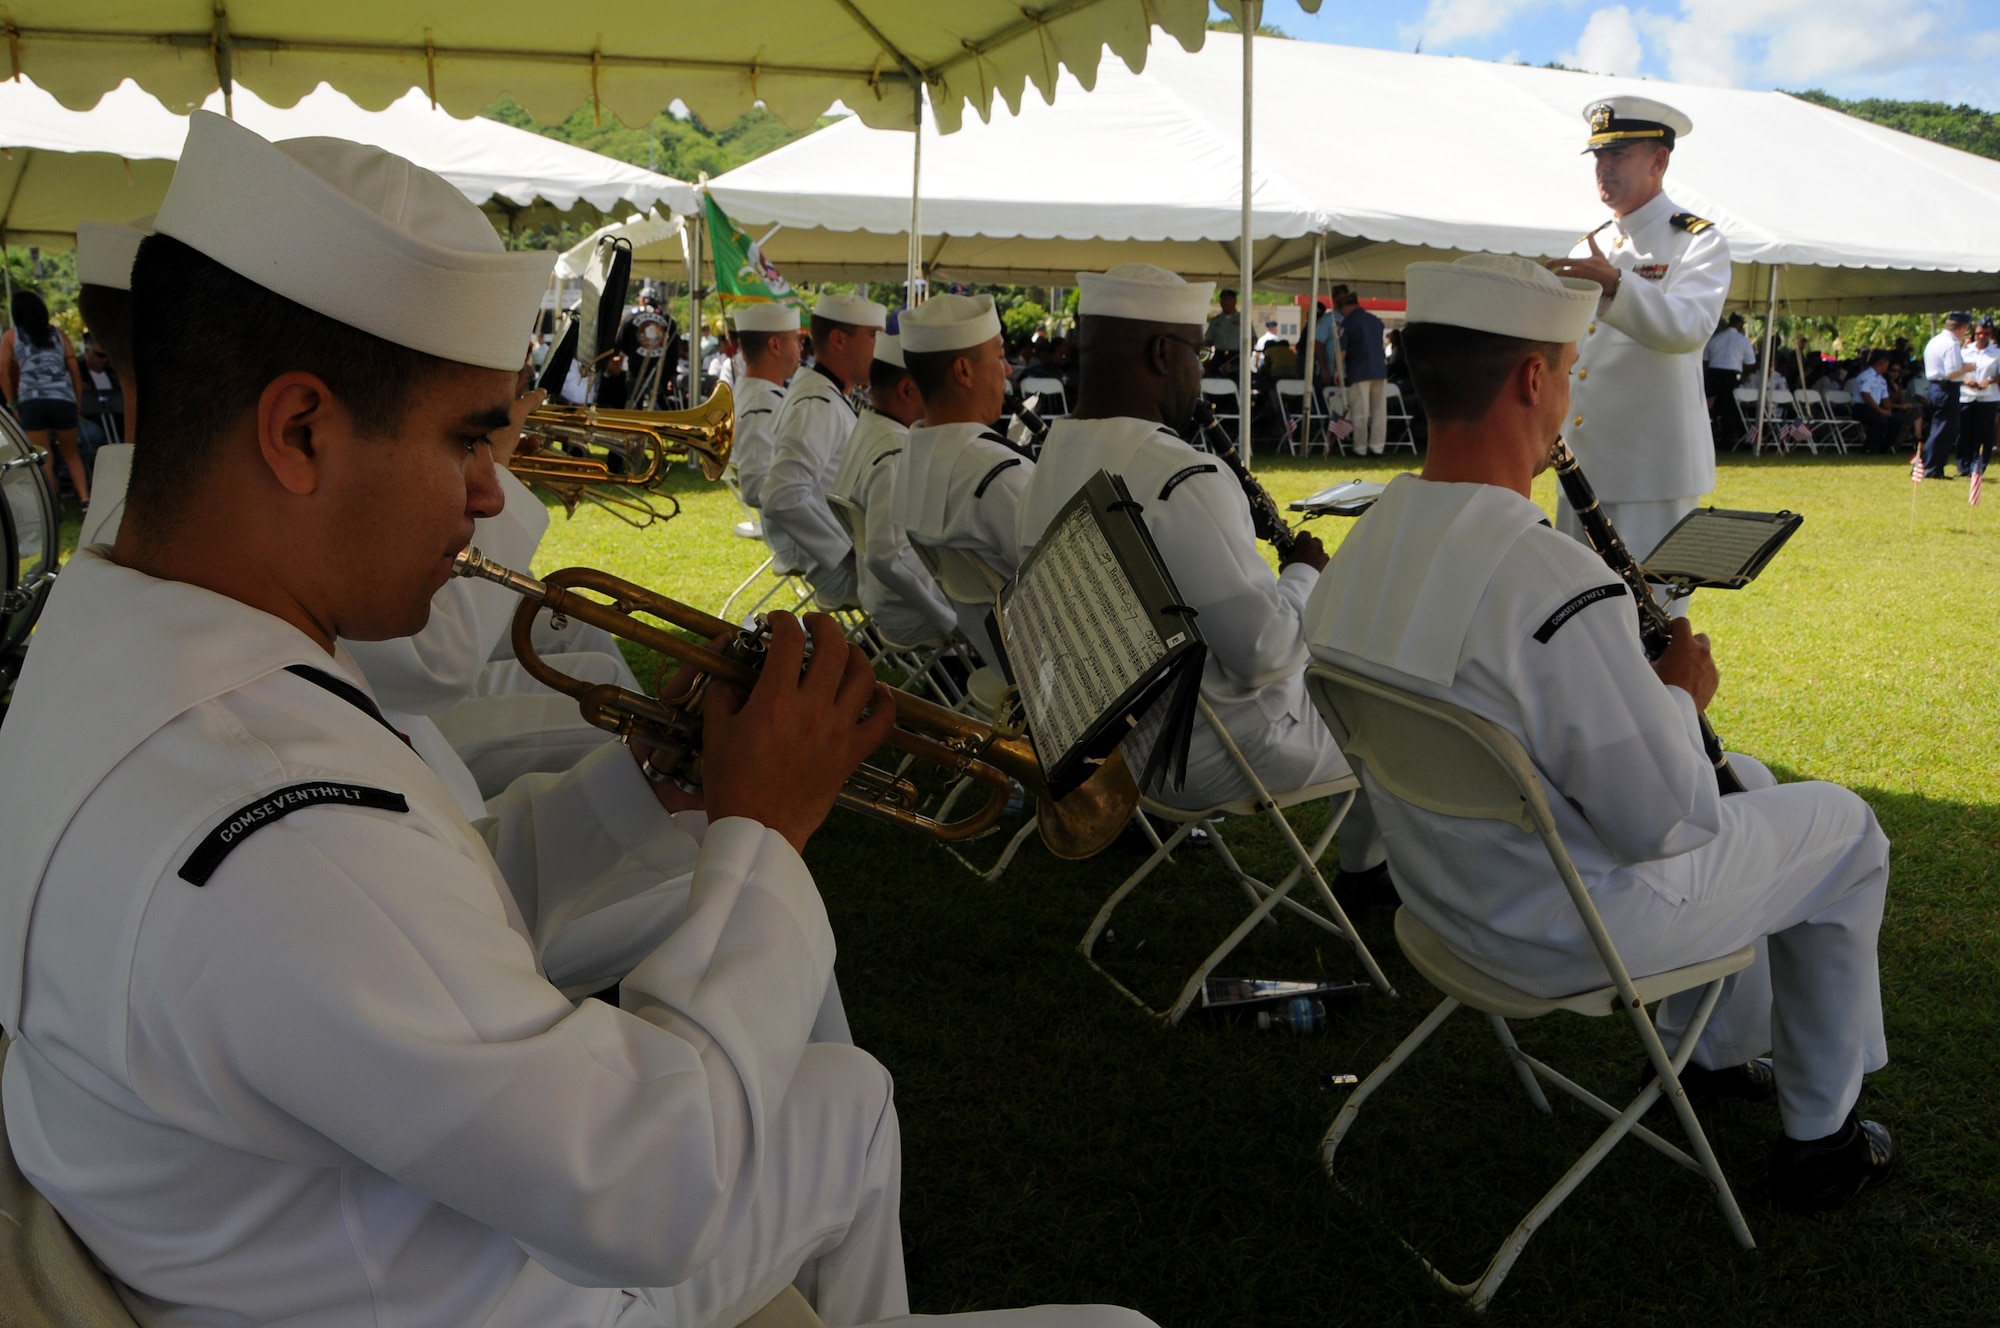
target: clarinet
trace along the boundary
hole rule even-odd
[[[1039,460],[1050,426],[1032,407],[1040,401],[1037,396],[1029,403],[1023,403],[1014,413],[1014,418],[1028,434],[1026,445],[1031,460]]]
[[[1672,644],[1671,617],[1655,597],[1639,562],[1630,552],[1603,511],[1593,489],[1564,441],[1558,439],[1551,454],[1558,480],[1591,546],[1628,587],[1637,602],[1642,647],[1649,660],[1658,660]],[[1714,768],[1720,794],[1729,795],[1747,791],[1730,764],[1719,739],[1704,713],[1698,715],[1704,751]]]
[[[1203,446],[1217,457],[1237,478],[1247,498],[1256,537],[1271,544],[1278,554],[1281,563],[1289,558],[1297,536],[1284,519],[1279,505],[1245,465],[1235,443],[1220,426],[1212,409],[1206,401],[1198,401],[1195,409],[1194,424]]]

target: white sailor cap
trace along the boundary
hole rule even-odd
[[[882,304],[857,295],[830,293],[821,295],[813,309],[813,316],[849,326],[882,329],[886,327],[887,310]]]
[[[876,337],[873,356],[874,360],[901,368],[906,367],[899,335],[883,332]]]
[[[1589,152],[1607,146],[1628,141],[1654,141],[1672,149],[1677,139],[1692,133],[1692,122],[1685,114],[1658,101],[1638,96],[1616,96],[1592,101],[1582,111],[1591,132],[1585,151]]]
[[[156,232],[179,240],[245,278],[306,308],[395,344],[455,362],[503,370],[519,369],[556,255],[551,251],[508,252],[481,211],[444,179],[378,147],[323,136],[272,143],[222,116],[198,110],[191,117],[185,146],[156,222]]]
[[[992,296],[941,294],[929,298],[922,305],[903,311],[899,316],[900,339],[904,351],[921,353],[953,351],[982,346],[1002,333]]]
[[[1079,316],[1100,316],[1166,324],[1201,325],[1206,322],[1208,305],[1214,289],[1214,282],[1188,283],[1177,274],[1151,263],[1126,263],[1102,273],[1078,272]]]
[[[1559,277],[1536,262],[1514,256],[1475,253],[1453,263],[1425,262],[1410,265],[1406,272],[1407,322],[1445,324],[1539,342],[1574,342],[1583,338],[1603,292],[1596,282]]]
[[[130,291],[130,271],[139,246],[146,236],[152,233],[154,217],[150,214],[127,223],[92,220],[78,222],[76,237],[76,270],[78,283]]]
[[[790,302],[765,301],[740,307],[730,313],[730,317],[739,332],[782,332],[799,330],[801,323],[798,307]]]

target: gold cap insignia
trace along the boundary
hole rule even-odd
[[[1609,129],[1614,115],[1613,109],[1609,103],[1601,103],[1591,108],[1589,115],[1590,127],[1593,133],[1603,133]]]

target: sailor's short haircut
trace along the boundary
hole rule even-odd
[[[1403,328],[1402,345],[1417,393],[1427,415],[1432,421],[1469,422],[1480,420],[1491,409],[1507,379],[1529,355],[1540,355],[1552,369],[1560,365],[1562,342],[1541,342],[1441,323],[1412,323]]]

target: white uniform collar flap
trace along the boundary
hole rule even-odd
[[[109,772],[151,735],[191,708],[296,662],[324,669],[336,662],[307,637],[282,621],[223,596],[187,584],[156,579],[117,564],[98,546],[81,549],[66,565],[39,625],[6,725],[0,728],[0,768],[16,773],[5,789],[9,829],[0,838],[0,1025],[18,1030],[22,1004],[27,933],[41,877],[72,817]]]
[[[976,446],[987,425],[977,423],[954,423],[913,430],[904,458],[907,492],[914,497],[917,520],[909,527],[914,531],[936,538],[951,526],[954,515],[949,490],[960,450]],[[1000,459],[997,445],[988,444],[996,453],[996,463]]]
[[[1448,687],[1452,683],[1472,618],[1500,561],[1497,555],[1523,531],[1547,519],[1541,509],[1516,493],[1490,485],[1428,482],[1411,473],[1397,476],[1338,550],[1320,583],[1324,591],[1310,602],[1304,629],[1308,642],[1327,644],[1377,665]],[[1477,559],[1458,557],[1459,550],[1479,549]]]

